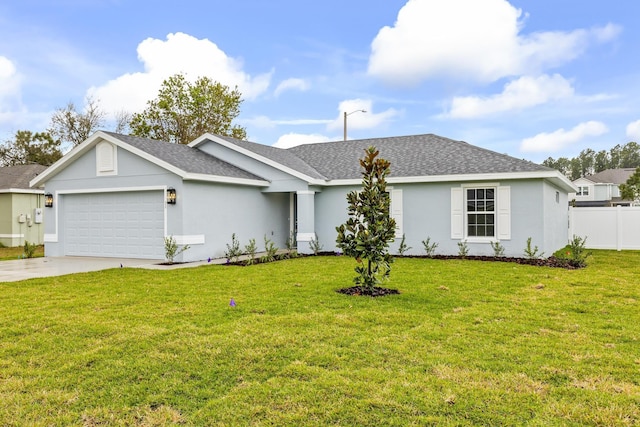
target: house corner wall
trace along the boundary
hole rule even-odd
[[[553,255],[554,252],[566,246],[568,242],[569,226],[569,194],[547,182],[543,182],[543,196],[544,234],[544,244],[543,246],[546,257]]]

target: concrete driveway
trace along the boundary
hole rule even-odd
[[[46,257],[16,260],[0,261],[0,282],[9,282],[29,279],[63,275],[82,272],[97,271],[106,269],[123,267],[152,268],[162,268],[166,266],[157,265],[164,260],[131,259],[109,258],[79,257],[70,257]]]

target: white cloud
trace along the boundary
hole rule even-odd
[[[394,27],[384,26],[372,42],[368,70],[369,74],[393,84],[406,85],[416,84],[430,76],[443,76],[464,78],[484,82],[494,81],[502,77],[542,72],[543,70],[569,62],[581,54],[591,42],[606,42],[617,36],[621,28],[612,24],[587,30],[579,29],[569,32],[558,31],[521,34],[523,26],[522,11],[516,8],[506,0],[409,0],[399,12]]]
[[[305,91],[309,89],[309,85],[307,81],[303,79],[297,78],[291,78],[281,82],[274,91],[274,95],[277,97],[283,92],[288,90],[292,90]]]
[[[138,45],[138,58],[144,66],[144,72],[130,73],[121,76],[99,87],[91,87],[88,94],[97,98],[105,110],[112,112],[124,111],[137,112],[145,109],[147,101],[156,98],[159,87],[164,80],[177,73],[184,73],[189,80],[194,80],[203,75],[233,88],[237,85],[244,99],[254,99],[266,91],[270,83],[271,72],[252,77],[243,71],[241,61],[230,57],[214,43],[207,39],[199,39],[184,33],[168,34],[166,40],[148,38]]]
[[[26,112],[21,100],[21,78],[13,62],[6,57],[0,56],[0,123],[14,126],[23,124]]]
[[[327,129],[335,131],[344,127],[344,112],[348,113],[347,124],[348,129],[369,129],[377,127],[387,123],[400,112],[392,108],[386,110],[380,113],[373,113],[373,100],[361,99],[353,99],[340,102],[338,109],[339,113],[337,118],[328,123]],[[359,110],[365,110],[365,113],[360,112]]]
[[[20,91],[20,77],[15,66],[12,61],[5,57],[0,56],[0,111],[5,110],[4,105],[8,98],[18,97]]]
[[[523,140],[520,147],[521,151],[530,152],[553,152],[558,151],[585,138],[595,136],[599,136],[608,132],[608,128],[604,123],[596,121],[590,121],[581,123],[570,130],[560,129],[550,133],[541,133],[532,137]]]
[[[543,75],[536,78],[527,76],[514,80],[506,84],[502,93],[488,97],[469,96],[465,97],[455,97],[452,101],[451,109],[446,116],[454,118],[472,118],[485,116],[500,112],[518,110],[546,103],[550,101],[573,96],[574,90],[570,82],[556,73],[554,76]]]
[[[629,139],[636,142],[640,142],[640,120],[638,120],[628,124],[626,128],[626,134]]]
[[[290,133],[280,137],[276,143],[272,146],[279,148],[288,148],[304,144],[319,143],[331,141],[332,139],[326,136],[318,134],[304,134]]]

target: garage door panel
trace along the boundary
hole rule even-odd
[[[121,257],[157,259],[164,258],[164,199],[162,191],[146,191],[142,192],[131,192],[63,195],[65,255],[88,256]]]

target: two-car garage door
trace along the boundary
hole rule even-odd
[[[165,205],[162,191],[133,191],[131,192],[115,192],[84,194],[67,194],[63,196],[62,212],[65,255],[81,256],[164,259],[164,214]]]

